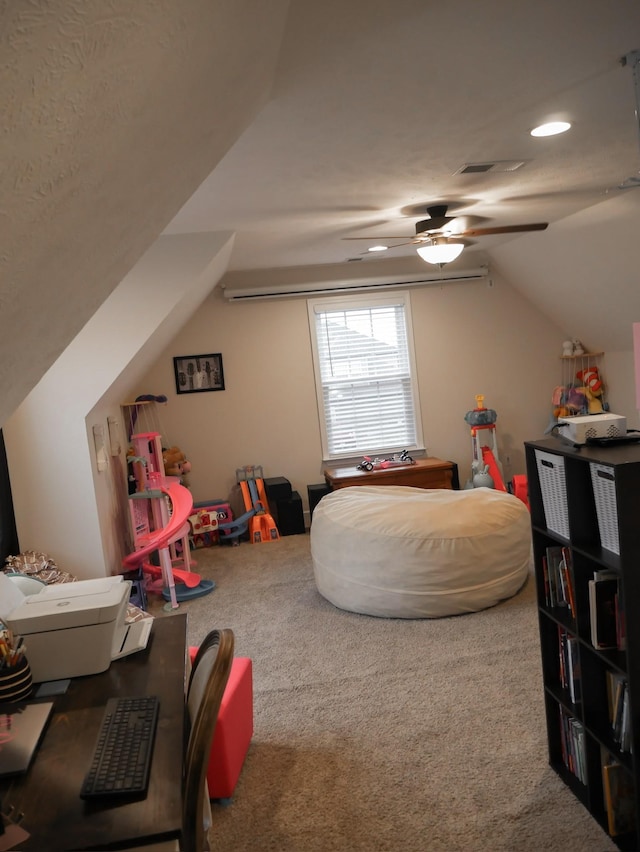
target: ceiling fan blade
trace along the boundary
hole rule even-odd
[[[385,236],[357,237],[349,237],[341,238],[344,240],[368,240],[372,242],[383,240],[408,240],[413,241],[415,238],[415,236],[410,236],[405,235],[401,236],[391,236],[393,237]]]
[[[416,232],[419,235],[424,233],[441,231],[448,223],[454,221],[457,217],[441,216],[439,217],[434,217],[417,222],[415,226]]]
[[[461,232],[455,236],[478,236],[537,231],[545,230],[548,226],[548,223],[534,223],[528,224],[508,226],[504,226],[481,228],[472,228]]]
[[[420,244],[420,241],[414,240],[413,239],[387,246],[387,250],[392,251],[390,250],[408,245],[415,244]],[[367,250],[360,253],[367,255],[383,255],[385,252],[382,251],[378,252]]]
[[[404,246],[418,243],[418,241],[412,238],[405,238],[404,242],[397,243],[389,246],[389,250]]]

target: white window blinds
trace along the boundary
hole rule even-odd
[[[316,300],[310,303],[310,316],[315,346],[316,378],[325,458],[393,451],[417,447],[421,440],[411,340],[408,293],[398,293],[392,298],[345,300],[340,303]]]

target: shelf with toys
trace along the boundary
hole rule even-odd
[[[588,415],[602,414],[610,409],[606,399],[605,386],[602,374],[602,367],[604,352],[587,352],[578,339],[566,340],[562,345],[561,364],[561,383],[554,388],[552,395],[552,417],[546,433],[551,433],[557,425],[560,418],[574,417]]]

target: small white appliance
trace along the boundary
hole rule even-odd
[[[627,431],[626,417],[606,412],[601,414],[585,415],[580,415],[572,417],[558,417],[559,433],[565,438],[579,444],[586,443],[587,438],[619,437],[626,435]]]

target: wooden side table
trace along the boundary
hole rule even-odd
[[[403,465],[369,471],[358,470],[356,466],[336,468],[325,468],[324,475],[327,485],[333,490],[350,486],[363,485],[392,485],[409,486],[427,489],[452,489],[453,483],[454,463],[436,458],[431,457],[416,460],[414,464]]]

